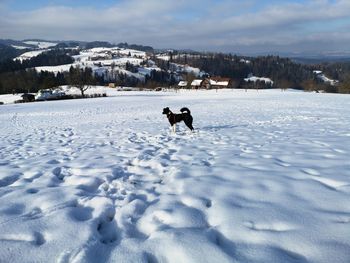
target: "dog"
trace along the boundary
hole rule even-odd
[[[194,129],[192,125],[193,121],[193,118],[189,109],[185,107],[180,110],[181,112],[181,114],[175,114],[168,108],[170,107],[167,107],[163,109],[163,113],[161,114],[165,114],[167,117],[170,123],[170,124],[173,128],[173,131],[175,134],[176,130],[176,123],[183,121],[186,125],[191,131],[194,131]]]

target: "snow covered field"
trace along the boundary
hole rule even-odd
[[[348,95],[321,94],[296,92],[231,90],[227,91],[183,91],[179,93],[163,92],[120,92],[118,96],[105,98],[4,105],[0,106],[0,262],[271,262],[350,262],[350,100]],[[182,106],[189,107],[194,118],[194,127],[199,129],[193,134],[188,132],[183,123],[179,125],[177,135],[172,135],[167,119],[161,112],[167,106],[177,113]]]

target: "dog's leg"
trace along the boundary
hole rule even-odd
[[[176,124],[175,124],[171,127],[173,127],[173,133],[176,134]]]

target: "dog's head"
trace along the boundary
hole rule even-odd
[[[163,113],[161,114],[166,114],[166,115],[170,113],[170,111],[169,107],[165,107],[167,108],[163,108]]]

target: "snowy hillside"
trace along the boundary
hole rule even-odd
[[[123,73],[130,77],[134,77],[143,81],[145,75],[149,75],[152,70],[161,70],[157,67],[141,67],[142,62],[147,59],[146,53],[141,51],[134,50],[115,47],[116,48],[96,48],[80,51],[78,55],[73,56],[75,62],[71,64],[52,66],[43,66],[34,68],[39,72],[44,71],[52,72],[56,74],[59,72],[68,72],[71,66],[76,67],[84,68],[88,67],[92,69],[94,73],[105,76],[106,80],[110,79],[118,73]],[[30,56],[38,55],[43,51],[32,51],[24,54],[17,58],[21,60],[30,58]],[[140,72],[134,73],[125,69],[127,63],[132,65],[138,67]]]
[[[11,45],[13,48],[20,49],[20,50],[22,49],[26,49],[29,47],[16,45]]]
[[[145,84],[146,80],[151,79],[154,83],[167,82],[172,84],[177,83],[182,80],[184,74],[193,74],[197,77],[202,77],[207,73],[198,68],[176,63],[169,63],[169,68],[165,69],[159,61],[152,60],[152,54],[141,51],[128,48],[116,47],[98,47],[86,49],[80,47],[59,49],[51,48],[57,44],[49,42],[27,41],[22,44],[38,46],[35,49],[31,48],[26,52],[13,59],[22,62],[36,57],[45,52],[52,51],[45,59],[41,59],[39,63],[33,64],[39,66],[33,67],[38,72],[50,72],[55,74],[68,72],[71,67],[78,67],[82,69],[90,68],[94,76],[101,77],[106,84],[113,83],[118,81],[127,86],[135,86],[139,84]],[[60,56],[67,55],[73,59],[64,58],[64,61],[58,63],[52,57],[56,56],[60,52]],[[16,47],[21,48],[21,46]]]
[[[48,48],[56,46],[58,43],[49,42],[45,41],[24,41],[26,42],[22,42],[26,44],[35,46],[40,49],[48,49]]]
[[[262,91],[220,90],[220,91],[142,92],[121,92],[119,96],[106,98],[5,105],[0,106],[0,262],[242,262],[281,262],[348,263],[350,258],[350,102],[346,95],[323,94],[267,90]],[[161,112],[167,106],[177,113],[182,106],[189,107],[194,118],[195,133],[189,133],[181,122],[176,136],[172,134],[167,119]]]
[[[30,51],[26,52],[15,58],[14,60],[18,60],[22,62],[22,61],[27,60],[28,60],[41,54],[46,51],[49,51],[49,49],[46,50],[42,49],[44,50],[40,50]]]

